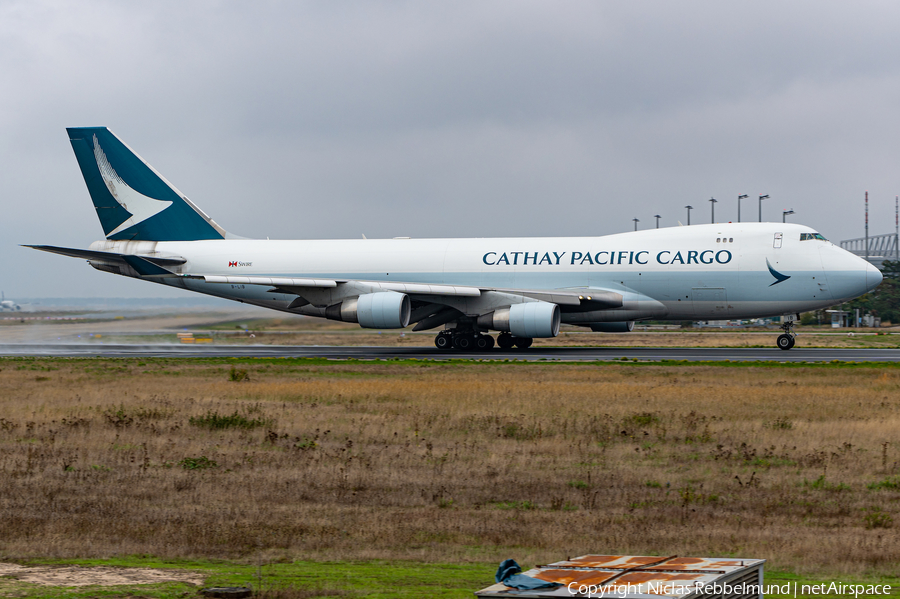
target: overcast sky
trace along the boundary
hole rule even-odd
[[[181,292],[96,271],[81,261],[18,247],[22,242],[84,247],[103,236],[66,135],[65,126],[107,126],[224,227],[241,236],[279,238],[529,236],[601,235],[651,226],[657,213],[664,227],[686,221],[684,205],[696,206],[691,222],[710,222],[709,197],[717,197],[716,221],[737,220],[737,196],[746,192],[742,220],[757,219],[757,196],[765,193],[764,220],[781,220],[782,209],[796,210],[790,221],[808,224],[835,241],[864,235],[863,194],[870,191],[870,234],[894,232],[894,198],[900,191],[900,9],[897,2],[604,2],[463,2],[136,2],[0,0],[0,287],[8,297],[181,296]]]

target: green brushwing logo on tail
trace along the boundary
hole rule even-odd
[[[111,240],[183,241],[190,240],[223,239],[226,232],[201,211],[173,186],[105,127],[67,129],[71,143],[106,237]]]

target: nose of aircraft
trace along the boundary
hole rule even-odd
[[[878,286],[882,280],[882,273],[870,263],[862,258],[833,245],[823,246],[821,255],[823,268],[833,299],[838,302],[847,301],[863,295]]]
[[[877,287],[883,280],[883,276],[880,270],[870,263],[867,263],[866,274],[866,285],[867,291],[870,291]]]

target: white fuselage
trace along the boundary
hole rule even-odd
[[[593,289],[621,292],[625,303],[617,309],[563,311],[562,321],[571,323],[610,322],[646,319],[724,319],[775,316],[823,308],[862,295],[881,281],[881,273],[865,261],[822,239],[800,239],[814,230],[801,225],[770,223],[729,223],[648,230],[596,237],[530,238],[305,240],[299,241],[235,239],[175,242],[149,242],[99,241],[90,246],[94,250],[182,258],[186,263],[172,270],[179,274],[245,276],[316,277],[347,280],[463,285],[487,289],[526,290]],[[272,291],[264,286],[214,283],[184,278],[170,278],[157,281],[199,292],[286,311],[297,296]],[[503,302],[505,298],[487,293],[480,298],[459,299],[454,307],[472,315]]]

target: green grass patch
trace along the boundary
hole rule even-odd
[[[335,561],[329,562],[301,561],[267,564],[258,564],[210,560],[163,560],[147,556],[136,556],[108,559],[70,560],[32,560],[29,564],[156,568],[184,570],[199,572],[204,576],[204,586],[250,586],[261,592],[260,596],[313,599],[320,597],[334,597],[384,599],[418,599],[425,597],[440,599],[470,599],[474,592],[492,584],[497,564],[492,562],[438,564],[402,561]],[[132,597],[171,599],[198,596],[196,587],[185,583],[165,583],[103,587],[52,587],[20,582],[13,578],[0,578],[0,595],[40,599],[121,598]],[[842,585],[889,585],[890,593],[879,597],[900,598],[900,577],[844,577],[840,575],[798,575],[791,572],[766,570],[764,584],[779,586],[767,597],[788,599],[801,598],[852,596],[852,592],[815,594],[803,588],[834,583]],[[521,564],[526,570],[534,564]]]
[[[880,481],[874,482],[867,485],[868,490],[900,490],[900,476],[896,476],[892,477],[889,477]]]

